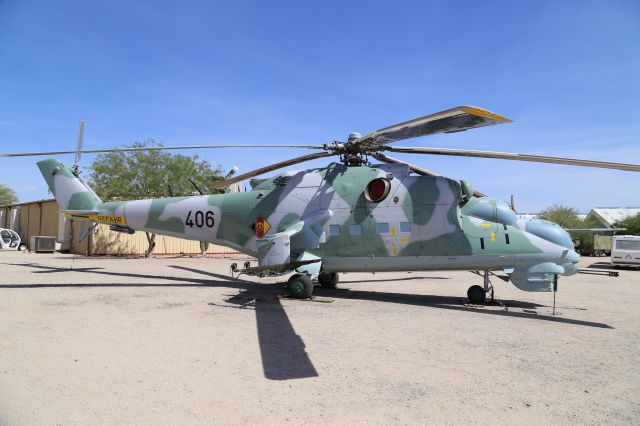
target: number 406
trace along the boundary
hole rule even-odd
[[[200,228],[205,226],[210,228],[214,226],[214,213],[211,211],[202,212],[204,211],[189,211],[185,223],[186,225],[192,228],[195,226]]]

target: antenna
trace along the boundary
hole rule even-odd
[[[85,121],[81,120],[79,124],[78,136],[77,145],[74,164],[72,168],[72,172],[76,177],[80,175],[79,162],[81,158],[83,142]]]
[[[515,214],[516,212],[517,214],[515,206],[514,196],[512,193],[510,201],[511,208]]]
[[[237,165],[234,165],[225,177],[224,180],[226,180],[230,178],[234,175],[235,175],[239,168]],[[231,187],[229,186],[224,189],[225,191],[225,193],[227,193],[231,192]]]
[[[228,179],[236,173],[239,169],[240,168],[236,165],[234,166],[233,166],[229,172],[225,177],[224,180]]]
[[[198,192],[201,195],[203,195],[203,192],[194,181],[192,178],[188,178],[189,181],[194,187]]]

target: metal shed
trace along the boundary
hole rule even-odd
[[[110,231],[108,226],[99,224],[83,241],[79,240],[84,233],[82,221],[72,220],[65,217],[59,213],[56,201],[52,199],[43,200],[0,206],[0,227],[15,230],[28,245],[32,236],[51,236],[56,237],[58,250],[84,255],[111,255],[120,256],[143,255],[148,246],[147,240],[144,232],[137,232],[132,235]],[[201,254],[199,242],[172,237],[157,235],[154,255],[160,255]],[[227,254],[238,253],[234,250],[226,247],[210,244],[206,254]]]

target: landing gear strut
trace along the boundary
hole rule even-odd
[[[485,303],[487,293],[491,293],[490,294],[491,301],[494,301],[494,291],[493,287],[489,278],[489,271],[485,270],[482,275],[483,277],[483,282],[484,286],[474,285],[468,289],[467,294],[469,301],[473,304],[480,305]]]

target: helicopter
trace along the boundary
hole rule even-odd
[[[244,174],[230,176],[216,185],[220,189],[250,178],[251,190],[247,192],[110,202],[103,202],[75,171],[54,158],[36,163],[63,213],[70,218],[109,225],[116,232],[143,231],[223,245],[257,258],[257,267],[231,265],[234,272],[262,277],[289,274],[288,287],[293,297],[312,298],[315,281],[322,287],[335,288],[341,273],[358,272],[459,270],[471,271],[482,277],[482,283],[470,286],[466,294],[472,304],[484,304],[489,293],[493,297],[492,276],[497,276],[525,291],[556,292],[559,277],[579,273],[579,256],[567,231],[555,223],[537,219],[518,219],[512,205],[474,190],[468,182],[441,176],[434,172],[389,156],[389,152],[490,158],[613,169],[640,172],[640,165],[512,153],[419,147],[401,147],[389,145],[398,141],[441,133],[452,133],[513,121],[478,107],[461,106],[383,128],[365,135],[351,133],[346,141],[335,141],[322,145],[219,145],[79,150],[32,153],[0,154],[2,157],[164,149],[233,148],[307,148],[318,152],[282,161]],[[338,160],[320,168],[283,172],[268,178],[256,178],[263,174],[311,160],[336,156]],[[370,158],[381,162],[372,165]]]

